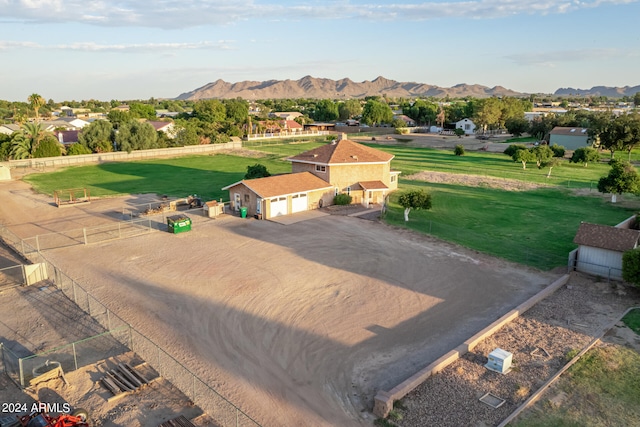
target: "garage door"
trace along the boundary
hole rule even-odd
[[[305,211],[308,209],[307,197],[307,193],[300,193],[302,194],[293,195],[292,198],[292,213],[300,212]]]
[[[280,197],[271,199],[271,204],[270,217],[275,217],[285,215],[288,213],[287,206],[287,197]]]

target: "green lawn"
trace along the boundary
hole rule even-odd
[[[433,206],[430,211],[410,211],[408,224],[404,222],[402,207],[397,204],[397,194],[392,196],[385,220],[392,224],[428,233],[445,240],[455,242],[479,251],[546,270],[567,263],[568,253],[576,247],[572,242],[581,221],[613,225],[635,213],[633,209],[625,208],[605,202],[599,198],[586,196],[580,197],[570,194],[568,190],[555,188],[530,191],[515,192],[479,187],[473,187],[400,180],[401,189],[423,189],[432,195]]]
[[[628,327],[638,334],[640,334],[640,309],[637,308],[632,310],[623,317],[623,321],[627,327]]]
[[[617,347],[599,347],[589,350],[558,382],[557,389],[567,393],[567,400],[559,407],[553,407],[544,401],[537,402],[536,407],[522,415],[514,425],[518,427],[574,426],[579,427],[630,426],[638,426],[640,418],[640,386],[638,380],[640,376],[640,355],[631,348]]]
[[[87,166],[72,167],[51,173],[30,175],[24,178],[39,192],[51,195],[58,189],[87,187],[93,197],[115,196],[125,194],[148,193],[164,194],[176,197],[184,197],[190,194],[197,194],[208,200],[222,198],[228,200],[228,192],[220,189],[225,186],[243,179],[248,166],[257,163],[265,164],[270,173],[278,173],[291,172],[290,163],[273,158],[262,158],[258,159],[226,155],[216,155],[212,156],[194,156],[137,162],[118,162]]]

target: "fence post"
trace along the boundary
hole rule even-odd
[[[108,308],[106,312],[107,316],[107,327],[110,332],[111,330],[110,313],[110,311]]]
[[[88,292],[85,292],[86,297],[87,301],[88,311],[88,313],[91,317],[91,312],[90,297]]]
[[[77,357],[75,345],[75,342],[72,343],[72,347],[74,358],[74,362],[75,370],[78,370]]]
[[[73,298],[74,304],[75,302],[77,306],[77,299],[76,286],[75,281],[72,280]]]
[[[22,253],[23,256],[25,253],[24,239],[21,239]]]
[[[24,375],[23,370],[23,362],[22,358],[18,358],[19,370],[19,377],[20,383],[23,388],[25,387]]]
[[[122,224],[118,223],[118,237],[121,238],[121,225]]]
[[[87,245],[87,237],[86,228],[83,228],[84,244]]]
[[[135,351],[133,343],[132,329],[131,325],[128,325],[129,329],[130,346],[129,346],[132,351]]]

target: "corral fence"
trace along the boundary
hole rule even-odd
[[[10,266],[0,269],[0,290],[23,285],[27,283],[27,278],[24,269],[23,265],[13,265],[15,266]]]
[[[34,263],[42,263],[46,268],[50,282],[83,311],[89,315],[105,329],[105,333],[60,347],[41,354],[19,357],[6,346],[2,346],[2,364],[5,371],[16,383],[24,386],[33,376],[33,369],[44,364],[48,360],[54,360],[62,363],[64,369],[70,371],[98,361],[91,358],[98,354],[103,354],[101,360],[118,350],[120,355],[123,349],[132,350],[142,358],[163,377],[179,389],[205,412],[214,419],[217,425],[224,427],[260,426],[260,424],[224,397],[149,338],[134,328],[103,304],[83,287],[53,264],[39,251],[0,224],[0,238],[8,245]]]

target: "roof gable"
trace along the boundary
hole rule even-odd
[[[373,163],[385,163],[390,162],[394,155],[345,139],[324,145],[289,158],[288,160],[292,162],[331,164]]]
[[[623,252],[635,248],[640,238],[640,231],[636,230],[582,222],[574,239],[575,244],[610,250],[619,252]]]

